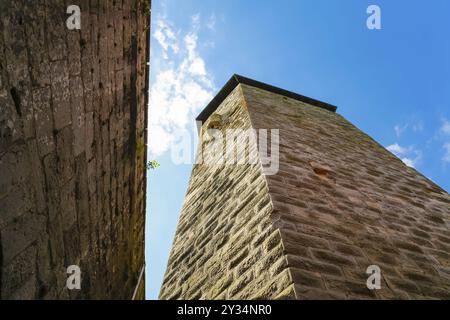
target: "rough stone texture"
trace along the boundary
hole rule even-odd
[[[194,166],[178,227],[160,297],[162,299],[197,299],[202,298],[211,299],[238,298],[247,299],[265,296],[276,297],[285,287],[284,283],[292,282],[287,272],[282,272],[287,261],[283,253],[280,234],[272,226],[270,215],[272,208],[266,182],[261,170],[261,165],[224,165],[208,166],[199,164]],[[240,128],[251,128],[249,116],[243,107],[244,103],[241,91],[238,86],[223,102],[217,111],[221,113],[229,113],[229,124],[222,129],[235,128],[238,123]],[[205,162],[212,156],[211,148],[212,140],[208,140],[205,133],[203,137],[203,154]],[[203,125],[203,132],[210,127],[210,120]]]
[[[102,298],[131,299],[144,259],[145,166],[147,79],[149,1],[121,0],[35,1],[13,0],[0,2],[0,299],[53,299]],[[73,264],[80,265],[82,273],[82,289],[69,291],[66,287],[66,267]],[[68,30],[66,26],[66,7],[71,4],[81,7],[81,30]]]
[[[198,164],[194,167],[160,295],[163,299],[184,299],[199,298],[214,299],[255,298],[278,299],[450,299],[450,195],[415,170],[406,166],[397,158],[338,114],[259,88],[240,83],[203,125],[201,133],[201,144],[206,146],[204,131],[210,127],[214,115],[232,111],[232,117],[224,127],[278,128],[280,132],[280,166],[277,174],[264,176],[261,165],[211,166]],[[378,265],[381,269],[382,281],[380,290],[369,290],[366,285],[368,265]]]

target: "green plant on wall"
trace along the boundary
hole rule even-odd
[[[136,142],[136,151],[138,155],[143,155],[145,151],[145,142],[144,138],[140,137]],[[160,165],[156,160],[152,160],[146,163],[146,168],[147,170],[151,169],[155,169],[159,167]]]
[[[160,164],[155,160],[151,160],[153,161],[149,161],[146,166],[147,170],[159,168],[157,167],[160,167]]]

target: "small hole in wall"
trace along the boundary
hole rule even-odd
[[[79,45],[80,43],[80,48],[84,49],[86,47],[87,43],[85,39],[81,38],[80,37]]]
[[[16,110],[17,114],[21,117],[22,115],[21,106],[20,97],[18,92],[16,88],[14,87],[10,89],[11,97],[12,97]]]
[[[219,129],[220,127],[220,123],[216,122],[210,122],[208,126],[208,129]]]
[[[12,129],[5,124],[3,120],[1,123],[0,121],[0,139],[4,141],[8,141],[12,136]]]
[[[38,297],[41,299],[45,298],[45,296],[48,292],[48,290],[47,286],[43,285],[42,284],[38,291]]]
[[[322,178],[332,178],[331,175],[332,175],[332,171],[328,166],[319,164],[319,163],[314,162],[310,162],[310,164],[313,170],[316,175]]]
[[[329,173],[329,171],[325,169],[321,168],[313,168],[313,171],[318,175],[323,177],[327,177]]]
[[[218,114],[213,114],[212,116],[211,114],[210,120],[207,127],[209,129],[219,129],[222,125],[222,117]]]

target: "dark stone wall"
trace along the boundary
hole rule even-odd
[[[132,297],[144,260],[145,176],[146,148],[146,113],[148,85],[148,39],[150,11],[150,1],[128,0],[27,1],[23,0],[1,0],[0,5],[0,299],[98,299],[103,298],[128,299]],[[66,285],[68,265],[80,265],[82,276],[81,290],[67,290]],[[81,30],[70,30],[66,27],[67,7],[73,4],[81,7]],[[143,285],[139,295],[143,297]]]

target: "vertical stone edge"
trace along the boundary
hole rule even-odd
[[[275,207],[269,187],[269,183],[267,177],[263,171],[263,166],[261,161],[258,161],[267,189],[267,193],[270,199],[270,203],[272,207],[272,211],[268,214],[272,222],[273,232],[278,233],[281,245],[283,249],[283,260],[286,266],[283,272],[285,272],[285,279],[288,280],[284,282],[285,286],[274,298],[277,300],[289,300],[298,299],[298,295],[293,278],[291,268],[288,266],[289,264],[287,257],[287,253],[285,241],[283,234],[280,229],[277,223],[279,219],[276,219],[275,214]],[[249,107],[249,103],[246,98],[245,90],[243,88],[242,83],[237,86],[240,88],[241,94],[243,98],[244,107],[246,108],[252,128],[256,130],[262,128],[257,128],[257,127],[253,118],[254,116]],[[277,129],[275,128],[265,128],[268,129]],[[258,159],[260,160],[260,157],[258,155]]]
[[[252,224],[258,235],[250,239],[252,255],[247,256],[239,254],[228,262],[244,272],[238,272],[238,276],[234,276],[235,270],[231,271],[223,266],[217,266],[214,261],[208,262],[205,268],[210,265],[210,269],[206,270],[198,269],[193,270],[188,266],[191,260],[199,254],[191,253],[182,250],[174,251],[175,246],[180,246],[177,240],[185,231],[186,220],[189,216],[181,215],[178,224],[164,277],[163,284],[159,295],[159,299],[189,299],[194,297],[195,290],[200,289],[202,293],[201,299],[295,299],[294,285],[292,276],[289,268],[281,233],[273,217],[273,202],[270,196],[267,180],[263,173],[260,157],[258,157],[259,168],[257,169],[259,176],[263,176],[264,191],[269,200],[258,212],[262,214],[269,219],[260,222],[251,220],[243,227]],[[209,277],[211,272],[215,275],[218,271],[221,275],[212,287],[205,286],[209,280],[204,285],[201,279],[202,273]],[[251,128],[254,128],[242,88],[238,88],[241,102],[241,107],[249,119]],[[185,206],[194,177],[195,169],[194,165],[183,205],[182,213],[186,211]],[[194,286],[192,290],[188,287],[182,286],[179,281],[187,277],[190,282],[194,281]],[[235,233],[223,235],[226,242],[229,236],[235,238],[243,229],[238,229]],[[230,251],[226,251],[219,254],[227,256],[235,250],[230,247]],[[248,241],[244,239],[238,243]],[[210,253],[203,253],[204,257]],[[248,199],[241,199],[241,202]],[[203,142],[199,138],[199,143]]]

